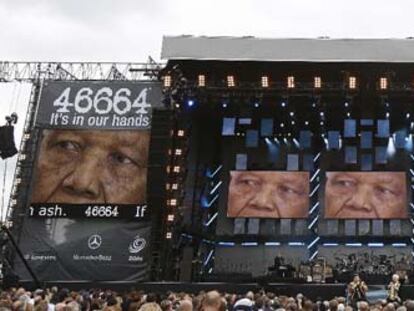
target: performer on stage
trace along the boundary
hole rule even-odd
[[[361,280],[358,274],[354,276],[353,281],[348,284],[348,292],[349,304],[354,307],[356,307],[357,303],[360,301],[365,301],[366,299],[366,293],[368,289],[368,287],[365,282]]]
[[[388,286],[388,295],[387,300],[390,302],[396,302],[400,303],[401,302],[401,298],[399,296],[399,291],[401,284],[399,281],[399,275],[395,274],[393,274],[392,277],[392,279]]]

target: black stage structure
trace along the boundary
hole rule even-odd
[[[370,284],[386,285],[392,273],[398,273],[407,280],[404,286],[405,297],[412,293],[411,286],[413,266],[413,205],[412,201],[414,108],[414,59],[410,53],[414,47],[412,39],[388,40],[272,39],[180,36],[163,38],[162,58],[168,61],[164,64],[124,64],[124,71],[113,64],[107,77],[72,76],[74,67],[49,63],[49,76],[35,69],[34,89],[26,120],[25,137],[20,153],[26,155],[19,163],[10,212],[13,232],[17,232],[28,200],[25,190],[30,183],[37,139],[33,134],[35,108],[42,79],[128,81],[130,73],[139,72],[162,84],[162,113],[154,114],[153,135],[158,147],[150,151],[150,163],[158,169],[149,175],[148,205],[154,209],[151,243],[152,247],[150,272],[145,282],[133,282],[122,280],[55,280],[73,288],[96,286],[125,288],[134,286],[156,291],[175,290],[193,291],[210,288],[231,290],[237,292],[264,287],[283,294],[294,294],[299,290],[310,297],[344,295],[345,285],[356,271]],[[325,192],[326,172],[340,172],[404,172],[407,189],[406,217],[370,218],[325,218]],[[227,217],[230,171],[305,172],[309,173],[309,198],[306,218]],[[13,248],[6,248],[6,259],[13,255]],[[11,66],[2,62],[3,73]],[[54,280],[40,280],[47,284],[56,284]]]

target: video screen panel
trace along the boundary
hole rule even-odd
[[[41,95],[36,123],[40,133],[37,148],[37,154],[31,186],[31,193],[27,207],[19,245],[27,261],[39,278],[43,280],[145,280],[149,274],[151,229],[151,210],[147,203],[147,182],[152,113],[161,98],[159,84],[123,82],[81,82],[46,82]],[[17,270],[21,279],[28,278],[26,269],[16,260]]]
[[[228,192],[228,201],[227,216],[241,218],[287,218],[291,219],[298,218],[305,218],[308,216],[309,202],[309,172],[275,171],[231,171]]]
[[[325,211],[325,218],[330,219],[408,219],[407,200],[407,189],[406,176],[405,172],[326,172],[325,195],[324,199]]]

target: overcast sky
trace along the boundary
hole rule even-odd
[[[410,0],[283,0],[169,0],[0,0],[0,61],[120,61],[143,62],[151,55],[156,61],[160,59],[162,36],[188,34],[213,36],[222,35],[268,37],[298,37],[315,38],[319,36],[328,36],[332,38],[397,38],[414,37],[414,1]],[[21,117],[17,128],[16,139],[19,145],[24,114],[29,96],[30,86],[1,83],[0,88],[0,124],[3,124],[4,116],[16,110]],[[15,159],[10,159],[7,164],[8,168],[6,190],[6,197],[10,188],[14,167]],[[0,160],[0,187],[3,188],[5,161]]]
[[[320,36],[341,37],[403,37],[414,36],[414,0],[348,0],[344,1],[332,0],[194,0],[52,0],[0,0],[0,59],[5,60],[132,61],[145,61],[148,55],[159,60],[163,35],[193,34],[198,35],[222,35],[270,37],[316,37]]]

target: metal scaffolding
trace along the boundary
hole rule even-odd
[[[130,81],[143,80],[156,80],[160,71],[163,67],[163,64],[157,63],[150,57],[146,63],[130,62],[62,62],[26,62],[0,61],[0,82],[20,81],[18,82],[42,80],[44,79],[51,80],[105,80],[109,81],[118,80]]]

